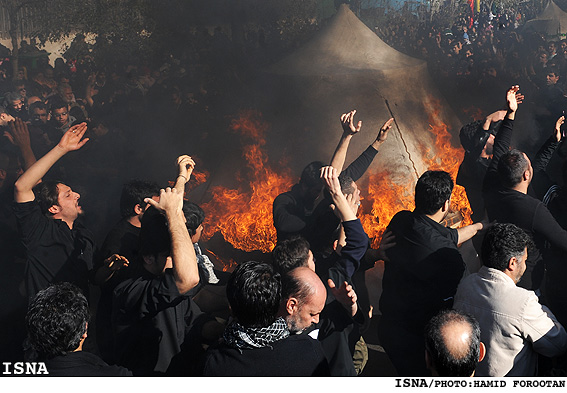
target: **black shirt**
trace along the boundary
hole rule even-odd
[[[63,282],[69,282],[78,286],[88,298],[88,284],[89,272],[93,266],[93,255],[95,248],[94,238],[91,232],[75,220],[72,230],[63,220],[48,218],[42,213],[38,203],[34,201],[14,204],[14,209],[24,245],[27,251],[26,272],[26,286],[28,299],[32,299],[39,291],[48,287],[50,283]]]
[[[329,376],[329,368],[324,354],[318,341],[305,334],[292,335],[282,340],[277,341],[266,347],[240,350],[230,347],[223,343],[209,349],[206,355],[203,376],[261,376],[265,377],[276,376]]]
[[[114,290],[112,309],[112,324],[115,335],[115,344],[114,359],[116,363],[125,366],[138,376],[163,374],[167,371],[173,357],[180,353],[182,344],[187,347],[188,341],[197,342],[201,337],[200,333],[203,324],[209,319],[187,295],[181,295],[176,287],[172,269],[167,269],[163,275],[155,276],[140,267],[140,275],[121,282]]]
[[[500,186],[497,168],[499,160],[508,150],[512,139],[513,121],[508,119],[504,119],[501,129],[495,139],[493,159],[485,177],[483,187],[483,194],[489,220],[501,223],[511,223],[522,229],[532,237],[536,245],[535,249],[529,250],[526,265],[526,271],[518,285],[528,289],[538,289],[543,275],[543,266],[538,264],[543,260],[542,255],[543,243],[547,241],[558,250],[567,253],[567,232],[558,224],[545,205],[541,201],[526,194]],[[532,272],[536,273],[533,277]]]
[[[94,354],[82,351],[72,352],[65,355],[59,356],[45,361],[46,366],[49,376],[79,376],[90,377],[101,376],[105,377],[122,376],[132,376],[131,372],[125,368],[116,365],[110,366]]]
[[[402,210],[393,217],[388,227],[395,237],[396,245],[385,252],[390,260],[385,262],[385,269],[383,279],[383,290],[380,301],[380,307],[383,317],[405,322],[421,334],[427,321],[442,308],[452,306],[452,301],[458,285],[466,270],[466,266],[457,247],[458,235],[457,230],[445,227],[424,215]]]

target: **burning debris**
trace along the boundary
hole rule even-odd
[[[270,125],[261,119],[263,118],[259,112],[252,110],[240,112],[239,117],[232,121],[231,130],[240,134],[243,145],[242,150],[246,163],[247,173],[237,173],[237,178],[241,185],[238,189],[229,189],[222,186],[215,186],[209,191],[212,197],[211,201],[203,205],[203,209],[208,213],[205,222],[205,237],[210,238],[216,232],[220,232],[225,240],[237,248],[248,252],[257,250],[267,253],[271,252],[276,242],[276,233],[272,218],[272,203],[276,196],[286,191],[294,184],[289,171],[283,166],[276,171],[268,163],[268,157],[264,147],[266,143],[265,134]]]
[[[293,178],[284,165],[279,165],[277,171],[269,165],[269,158],[265,148],[265,134],[269,127],[258,111],[248,110],[242,112],[231,122],[231,130],[240,134],[243,145],[243,156],[246,161],[246,171],[236,174],[240,185],[237,189],[231,189],[221,186],[215,186],[210,190],[211,200],[202,206],[207,213],[205,229],[205,237],[210,238],[217,232],[221,233],[224,239],[234,247],[247,252],[258,251],[270,253],[276,242],[276,234],[272,217],[272,204],[276,196],[290,189],[293,184]],[[387,170],[368,174],[368,180],[361,185],[362,193],[366,197],[358,214],[364,228],[371,240],[373,247],[378,247],[383,232],[393,216],[400,210],[414,210],[413,190],[416,179],[411,179],[400,185]],[[429,132],[433,135],[434,147],[428,149],[425,144],[421,144],[422,159],[428,169],[448,171],[455,178],[464,154],[463,150],[452,146],[450,133],[446,124],[441,119],[440,102],[430,97],[428,101],[429,121]],[[453,191],[451,212],[445,225],[456,227],[472,223],[470,206],[463,187],[456,185]]]

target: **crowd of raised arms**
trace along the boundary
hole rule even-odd
[[[174,128],[192,121],[203,125],[215,117],[211,114],[222,97],[211,99],[197,72],[186,73],[176,62],[153,70],[147,65],[104,70],[82,53],[84,42],[79,38],[74,45],[74,60],[22,70],[14,80],[0,83],[5,105],[0,108],[0,304],[1,354],[3,362],[42,362],[52,376],[360,376],[369,360],[363,335],[379,310],[378,338],[398,376],[567,376],[567,290],[563,283],[567,273],[567,195],[564,191],[567,168],[549,170],[549,163],[563,160],[562,149],[565,97],[558,84],[566,64],[567,46],[551,60],[518,71],[513,83],[526,79],[529,93],[512,83],[498,91],[499,103],[484,119],[463,125],[459,135],[465,154],[456,179],[441,170],[423,172],[417,181],[414,191],[415,210],[398,212],[389,223],[378,248],[374,250],[357,215],[362,194],[356,184],[374,160],[380,160],[379,149],[388,149],[388,134],[395,119],[386,119],[373,141],[350,165],[345,163],[350,142],[362,128],[354,110],[337,115],[343,130],[328,162],[306,160],[297,184],[273,200],[273,220],[278,242],[266,261],[244,261],[227,273],[213,254],[199,246],[207,212],[184,195],[200,157],[183,154],[171,156],[172,183],[160,184],[143,175],[152,171],[151,143],[167,136],[150,136],[152,130]],[[531,153],[513,147],[515,118],[532,109],[530,100],[547,109],[538,115],[546,135]],[[473,224],[455,229],[445,225],[455,182],[465,187],[473,212]],[[364,277],[377,261],[385,261],[378,311],[371,308]],[[473,62],[461,62],[458,43],[435,58],[451,58],[460,78],[470,76]],[[462,245],[466,243],[477,250],[482,265],[474,267],[463,258]],[[187,135],[186,142],[201,138],[197,135]]]

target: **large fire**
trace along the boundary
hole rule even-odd
[[[414,210],[414,189],[417,179],[414,174],[408,174],[409,179],[405,179],[402,185],[398,184],[387,171],[369,175],[367,194],[367,199],[372,201],[369,212],[362,211],[358,214],[364,228],[371,240],[373,249],[378,247],[383,233],[393,216],[401,210]],[[422,158],[428,170],[445,170],[455,179],[464,155],[463,149],[453,147],[451,143],[451,135],[441,117],[440,102],[430,96],[426,102],[429,115],[429,128],[434,140],[434,148],[431,149],[424,145],[421,146]],[[455,220],[462,226],[472,223],[471,216],[472,212],[464,188],[455,184],[451,200],[451,209],[453,213],[459,213],[451,216],[453,220],[447,224],[453,225]]]
[[[240,112],[239,117],[232,121],[231,130],[240,134],[244,145],[242,150],[247,166],[248,171],[247,175],[240,174],[239,178],[241,185],[238,189],[230,189],[220,186],[216,186],[211,189],[212,200],[202,206],[207,213],[205,224],[205,237],[210,237],[219,230],[225,240],[231,243],[234,247],[248,252],[258,250],[268,253],[272,250],[276,242],[276,232],[273,225],[272,212],[272,204],[276,196],[290,189],[293,184],[292,178],[287,169],[282,169],[276,172],[269,167],[267,155],[262,147],[266,144],[265,133],[270,126],[263,121],[260,113],[252,110]]]
[[[272,217],[272,204],[276,196],[290,189],[293,184],[292,177],[282,164],[277,172],[270,167],[264,147],[266,143],[265,134],[269,126],[257,111],[249,110],[240,113],[238,117],[232,121],[231,130],[240,134],[243,142],[243,155],[246,161],[247,173],[236,176],[241,185],[235,190],[216,185],[210,191],[212,199],[202,207],[207,213],[204,236],[209,239],[216,232],[220,232],[226,241],[236,248],[249,252],[258,250],[267,253],[275,247],[276,235]],[[365,197],[359,216],[366,232],[372,241],[372,247],[377,248],[384,231],[393,216],[401,210],[414,210],[414,188],[417,177],[413,174],[408,174],[410,179],[398,180],[404,184],[398,184],[387,171],[376,173],[368,173],[368,183],[359,184]],[[451,135],[442,120],[439,101],[429,97],[428,103],[429,121],[429,129],[434,139],[434,148],[429,149],[422,145],[422,159],[428,169],[435,170],[446,170],[455,179],[464,154],[463,149],[453,147],[451,143]],[[471,210],[464,189],[456,185],[453,191],[451,208],[459,225],[467,225],[471,223]]]

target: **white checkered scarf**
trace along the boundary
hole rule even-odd
[[[290,334],[285,321],[282,317],[278,317],[269,327],[257,328],[247,328],[235,321],[226,327],[223,337],[228,346],[239,349],[245,349],[262,348],[268,346],[272,343],[286,338]]]

